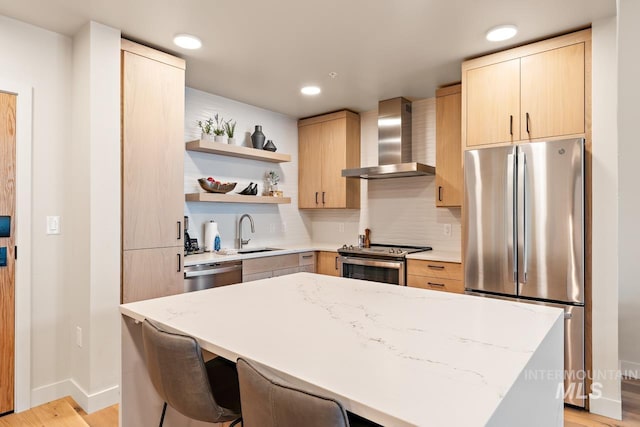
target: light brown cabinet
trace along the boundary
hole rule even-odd
[[[413,260],[407,260],[407,286],[412,287],[458,293],[464,293],[464,288],[462,272],[462,267],[460,263],[443,262],[435,261]]]
[[[185,64],[183,60],[126,40],[122,40],[121,64],[122,70],[121,91],[122,143],[122,301],[129,302],[181,292],[183,288],[182,257],[184,249],[183,242],[184,176],[183,172],[184,154],[183,134],[184,130],[184,108]]]
[[[167,247],[169,248],[158,248],[131,250],[124,251],[122,263],[123,279],[122,299],[124,303],[177,294],[184,292],[183,256],[181,252],[182,248]]]
[[[533,141],[543,138],[585,135],[589,111],[585,108],[590,91],[586,83],[586,70],[590,67],[591,47],[591,30],[585,30],[466,61],[462,65],[462,139],[465,149],[492,144],[507,144],[520,141]]]
[[[316,261],[316,273],[321,274],[339,277],[340,276],[340,272],[338,268],[338,256],[339,256],[337,252],[321,251],[317,252]]]
[[[360,182],[356,179],[348,179],[341,176],[342,169],[360,167],[360,116],[347,110],[300,120],[298,124],[299,132],[299,190],[298,207],[303,209],[342,208],[360,208]]]
[[[315,252],[301,252],[303,253],[289,254],[255,258],[243,260],[243,282],[246,282],[302,272],[315,272]]]
[[[461,86],[460,84],[439,89],[436,93],[436,196],[436,207],[459,207],[462,203],[462,189],[463,183],[461,145]]]

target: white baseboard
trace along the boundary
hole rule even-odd
[[[117,403],[119,403],[119,398],[120,391],[118,385],[113,386],[91,394],[88,393],[72,379],[67,379],[62,381],[33,389],[31,393],[31,405],[33,407],[62,398],[66,396],[71,396],[80,406],[86,413],[92,413],[99,410]]]
[[[623,376],[635,379],[640,379],[640,363],[633,362],[629,361],[621,360],[620,362],[622,374]]]
[[[617,420],[622,420],[622,403],[620,400],[610,399],[602,396],[596,399],[592,398],[591,397],[589,403],[590,407],[589,412],[600,415]]]

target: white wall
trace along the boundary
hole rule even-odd
[[[619,266],[620,290],[620,356],[623,370],[630,370],[636,378],[640,373],[640,300],[640,264],[638,260],[638,244],[640,240],[640,193],[638,189],[638,161],[640,157],[640,147],[637,130],[639,113],[638,102],[640,98],[640,54],[637,43],[640,39],[640,3],[636,0],[618,0],[618,107],[619,157],[619,249],[620,259]]]
[[[435,208],[435,177],[431,176],[362,181],[361,188],[361,211],[347,210],[316,211],[311,213],[313,241],[317,242],[342,245],[357,242],[357,235],[363,233],[365,228],[371,228],[372,242],[379,243],[421,245],[430,245],[435,249],[456,253],[460,253],[461,225],[460,208]],[[413,101],[412,149],[414,161],[435,165],[435,137],[436,133],[435,106],[435,98]],[[372,166],[378,164],[378,147],[377,110],[361,113],[361,165]],[[444,236],[444,224],[451,224],[452,228],[451,236]]]
[[[247,146],[251,146],[250,137],[255,125],[262,125],[267,139],[272,139],[279,152],[290,154],[293,160],[288,163],[273,163],[185,151],[185,193],[202,192],[197,182],[198,178],[211,176],[219,180],[238,183],[233,192],[241,191],[250,182],[259,183],[259,193],[265,188],[264,174],[270,170],[275,170],[282,177],[278,188],[284,191],[284,195],[291,198],[291,204],[268,205],[188,202],[185,206],[185,213],[190,219],[190,236],[197,239],[202,246],[203,223],[213,219],[218,222],[223,247],[233,248],[235,244],[237,220],[242,213],[250,213],[255,221],[255,234],[251,234],[249,226],[246,222],[243,237],[252,239],[249,246],[260,246],[309,244],[311,237],[311,226],[309,220],[297,208],[298,189],[297,122],[294,118],[193,89],[187,87],[185,111],[185,142],[200,138],[200,131],[196,124],[196,120],[204,120],[218,113],[227,120],[232,119],[237,121],[236,136]]]
[[[70,130],[71,46],[69,38],[0,15],[0,48],[2,63],[0,74],[1,78],[33,87],[33,132],[32,245],[32,281],[31,378],[31,387],[36,397],[42,388],[68,378],[70,365],[68,350],[70,343],[68,331],[68,312],[65,300],[63,270],[66,233],[66,223],[63,216],[61,236],[47,236],[45,232],[45,216],[50,215],[65,215],[65,195],[67,191],[64,172],[68,162],[66,148]]]
[[[616,376],[618,365],[618,275],[617,269],[618,257],[618,229],[618,139],[616,117],[617,90],[616,41],[616,18],[612,17],[593,23],[592,32],[593,77],[592,88],[593,137],[592,186],[593,201],[592,240],[592,286],[593,314],[592,327],[593,372],[598,375],[593,384],[602,391],[602,397],[591,399],[591,411],[614,418],[621,418],[621,400],[620,383]]]

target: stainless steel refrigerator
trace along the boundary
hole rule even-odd
[[[559,141],[527,143],[509,146],[466,151],[464,157],[464,204],[465,208],[464,237],[465,288],[468,294],[508,299],[563,308],[565,312],[565,403],[583,407],[585,403],[584,360],[584,139],[568,139]]]

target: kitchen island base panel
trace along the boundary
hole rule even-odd
[[[563,372],[564,362],[563,352],[556,351],[564,346],[564,318],[558,318],[554,325],[537,349],[518,378],[504,398],[488,422],[486,427],[519,426],[537,426],[564,427],[564,403],[562,395],[562,381],[558,376]]]
[[[119,407],[119,426],[124,427],[157,426],[159,422],[164,401],[157,393],[148,374],[145,361],[142,337],[142,324],[126,316],[122,316],[122,356],[121,399]],[[189,419],[168,406],[164,421],[164,426],[179,427],[202,427],[223,426],[223,423],[215,424]],[[215,357],[210,353],[203,351],[205,360]]]

